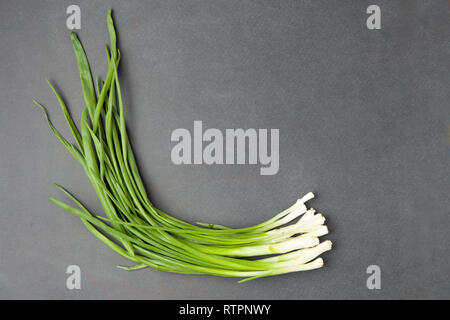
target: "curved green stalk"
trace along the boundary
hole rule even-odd
[[[97,78],[95,91],[89,64],[83,48],[75,33],[70,33],[78,66],[83,94],[86,106],[82,112],[79,131],[63,100],[53,85],[47,80],[60,105],[78,147],[68,142],[52,124],[44,107],[33,100],[44,112],[52,132],[82,166],[92,185],[107,217],[94,215],[65,189],[57,185],[78,207],[73,207],[50,196],[49,200],[66,211],[78,217],[90,232],[113,250],[136,264],[130,267],[119,267],[128,270],[136,270],[149,267],[164,271],[188,274],[206,274],[218,276],[244,278],[241,282],[274,275],[320,268],[323,264],[320,254],[331,249],[331,241],[319,242],[318,237],[325,235],[329,230],[323,225],[325,219],[313,210],[308,210],[305,203],[314,196],[310,192],[288,208],[268,220],[253,226],[241,228],[231,228],[214,224],[202,223],[192,224],[181,220],[155,207],[149,198],[138,168],[127,132],[125,117],[125,108],[120,85],[118,69],[120,58],[113,20],[109,9],[107,17],[110,47],[106,49],[108,64],[107,76],[101,87]],[[251,258],[265,255],[269,257]]]

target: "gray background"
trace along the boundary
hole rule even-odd
[[[53,299],[105,298],[144,299],[333,299],[450,298],[449,256],[450,66],[449,6],[445,1],[146,1],[2,1],[0,7],[0,298]],[[334,250],[324,255],[326,266],[319,270],[262,279],[239,285],[234,279],[170,274],[148,269],[129,273],[114,266],[128,263],[92,236],[76,218],[64,212],[45,199],[50,195],[66,200],[51,184],[56,181],[69,189],[96,213],[103,212],[82,169],[52,135],[40,111],[31,102],[32,97],[46,105],[56,126],[69,136],[61,111],[43,78],[54,80],[78,120],[83,106],[79,78],[66,24],[66,6],[80,4],[82,17],[80,35],[95,75],[106,75],[104,44],[108,41],[105,17],[108,7],[113,7],[122,57],[120,72],[125,99],[129,131],[142,173],[154,204],[184,220],[215,222],[237,227],[258,223],[292,204],[301,195],[313,190],[318,196],[310,203],[326,216],[331,232],[326,238],[334,240]],[[280,170],[276,176],[259,176],[259,165],[174,166],[170,159],[172,131],[177,128],[193,129],[193,120],[202,120],[205,128],[280,128]],[[71,263],[82,267],[82,290],[66,290],[66,269]],[[371,31],[366,28],[367,5],[379,4],[382,11],[382,30]],[[366,267],[375,263],[382,269],[382,290],[366,289]]]

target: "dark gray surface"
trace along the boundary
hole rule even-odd
[[[57,84],[77,120],[81,116],[82,98],[64,10],[73,1],[0,1],[0,9],[0,298],[61,298],[244,299],[450,298],[449,202],[450,120],[449,114],[450,52],[449,9],[446,1],[100,1],[76,1],[82,9],[82,30],[78,32],[93,67],[93,74],[104,76],[106,72],[104,45],[107,41],[106,8],[113,7],[122,55],[120,74],[125,97],[129,130],[142,173],[155,204],[178,217],[191,221],[204,221],[240,226],[258,223],[292,204],[298,196],[312,190],[319,196],[311,203],[328,218],[334,250],[324,255],[326,265],[323,269],[262,279],[239,285],[234,279],[170,274],[150,269],[129,273],[114,267],[128,262],[94,238],[75,217],[63,212],[45,199],[50,195],[65,199],[52,185],[53,181],[64,185],[97,213],[102,211],[87,178],[77,164],[51,134],[40,111],[31,104],[32,97],[48,106],[53,122],[68,136],[63,117],[43,78],[48,77]],[[202,120],[205,127],[224,128],[280,128],[280,172],[274,176],[260,177],[259,166],[174,166],[170,160],[170,133],[177,128],[192,129],[194,120]],[[367,5],[379,4],[382,11],[382,30],[370,31],[365,27]],[[82,290],[68,291],[65,286],[67,265],[78,264],[82,272]],[[382,289],[371,291],[366,288],[366,267],[375,263],[382,269]]]

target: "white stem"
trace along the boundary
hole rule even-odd
[[[323,260],[322,258],[318,258],[313,261],[305,264],[301,264],[287,267],[274,269],[274,274],[284,273],[300,271],[304,271],[316,269],[321,268],[323,265]]]
[[[267,243],[275,243],[283,241],[287,239],[296,234],[305,233],[301,236],[312,237],[317,237],[322,236],[328,233],[327,227],[323,225],[324,219],[323,215],[315,215],[312,219],[308,219],[305,224],[301,224],[297,223],[280,228],[269,231],[267,233],[271,237],[267,240]]]
[[[314,198],[314,195],[311,191],[301,198],[297,200],[295,204],[276,215],[273,219],[273,220],[277,220],[282,218],[284,217],[296,209],[305,207],[304,203],[313,198]]]
[[[308,193],[301,198],[296,201],[298,202],[305,203],[310,200],[314,198],[314,194],[311,192]]]
[[[301,235],[301,236],[310,237],[320,237],[325,235],[328,234],[328,230],[327,226],[323,225],[321,225],[314,230],[307,233]]]
[[[272,250],[273,253],[284,253],[299,249],[312,247],[318,244],[319,244],[319,239],[316,237],[302,237],[301,236],[297,237],[289,238],[289,239],[282,242],[276,243],[270,246]]]
[[[315,258],[324,252],[331,250],[332,246],[332,242],[330,240],[326,240],[318,245],[316,247],[304,250],[305,252],[301,255],[298,258],[294,259],[298,264],[303,264],[308,262]]]
[[[260,262],[273,262],[284,263],[279,266],[285,266],[292,265],[294,261],[298,261],[293,264],[298,264],[299,258],[305,259],[309,256],[313,255],[315,253],[319,253],[311,258],[310,258],[306,262],[311,260],[319,255],[324,252],[330,250],[332,245],[331,241],[328,240],[323,242],[312,248],[301,249],[288,253],[262,259],[258,260]]]
[[[311,208],[310,208],[297,222],[297,224],[302,224],[306,222],[312,218],[313,218],[316,211],[315,209]]]

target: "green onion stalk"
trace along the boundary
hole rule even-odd
[[[232,229],[221,225],[201,223],[192,224],[178,219],[160,210],[150,201],[139,172],[127,133],[122,94],[118,73],[120,52],[117,48],[116,34],[110,9],[107,16],[110,45],[105,47],[109,67],[105,79],[100,85],[98,77],[95,86],[88,61],[81,43],[73,31],[71,37],[80,76],[85,105],[78,128],[71,116],[65,103],[53,85],[47,80],[58,101],[73,135],[75,143],[67,141],[50,121],[45,107],[33,100],[44,112],[52,132],[83,168],[93,187],[107,216],[94,215],[78,200],[61,186],[55,185],[73,201],[72,206],[49,196],[49,200],[67,212],[77,216],[91,233],[113,250],[133,262],[132,266],[119,268],[133,270],[149,267],[169,272],[188,274],[205,274],[218,276],[242,278],[241,282],[257,278],[320,268],[324,264],[319,255],[331,249],[331,241],[320,242],[318,238],[328,233],[324,217],[305,205],[315,195],[308,193],[288,208],[266,221],[250,227]]]

